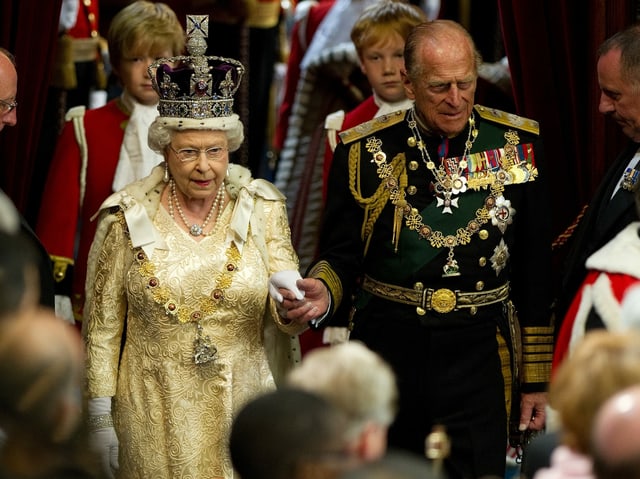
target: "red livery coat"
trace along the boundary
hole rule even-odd
[[[80,196],[81,160],[81,153],[75,136],[73,122],[67,122],[58,141],[45,186],[36,231],[45,247],[56,263],[56,257],[74,260],[75,264],[71,285],[72,302],[76,319],[80,320],[81,311],[84,300],[84,286],[88,253],[95,233],[96,224],[90,219],[98,210],[103,200],[113,193],[112,186],[124,134],[129,117],[120,99],[116,99],[97,109],[86,111],[84,118],[88,156],[86,175],[86,189],[82,205]],[[58,269],[57,281],[64,280]]]

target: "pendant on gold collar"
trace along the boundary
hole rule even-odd
[[[194,341],[194,351],[193,356],[195,364],[204,364],[215,360],[217,355],[217,348],[212,344],[209,336],[204,334],[202,326],[197,324],[196,338]]]

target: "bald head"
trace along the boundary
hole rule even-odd
[[[640,384],[621,391],[612,396],[602,405],[595,418],[592,434],[594,469],[599,479],[613,479],[622,478],[631,479],[640,477]]]
[[[426,73],[423,69],[429,69],[433,64],[446,63],[450,62],[449,56],[453,54],[466,57],[470,60],[476,75],[482,59],[471,36],[463,26],[451,20],[441,19],[421,24],[415,27],[407,39],[405,46],[405,68],[409,77],[416,80]],[[422,56],[426,56],[427,61],[423,61]]]
[[[0,427],[10,431],[27,431],[41,435],[40,439],[55,442],[63,441],[73,434],[80,420],[82,376],[84,365],[83,345],[78,331],[46,308],[28,311],[0,323]]]
[[[8,108],[7,105],[15,102],[17,94],[17,73],[12,55],[5,50],[0,48],[0,131],[6,126],[14,126],[17,122],[17,114],[15,108]]]

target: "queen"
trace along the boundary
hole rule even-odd
[[[165,158],[149,176],[122,189],[105,200],[99,212],[98,226],[89,257],[83,333],[87,344],[87,397],[94,444],[103,454],[103,462],[117,478],[233,478],[233,472],[227,452],[228,431],[235,413],[251,398],[272,388],[296,359],[297,334],[305,327],[279,317],[274,300],[269,297],[269,276],[285,271],[297,276],[298,260],[291,244],[284,197],[269,181],[252,179],[248,169],[230,163],[229,155],[243,143],[243,125],[233,110],[233,98],[245,70],[237,60],[205,55],[208,17],[191,15],[187,20],[188,55],[158,60],[148,68],[154,87],[160,96],[159,116],[149,129],[149,146]]]

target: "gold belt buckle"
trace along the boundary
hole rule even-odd
[[[456,304],[456,294],[451,290],[445,288],[441,288],[433,292],[431,296],[431,308],[437,312],[442,313],[447,313],[451,311],[455,308]]]

